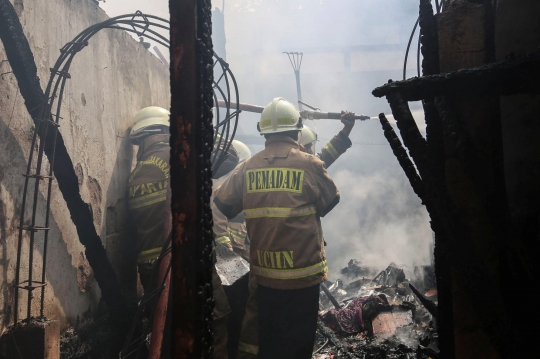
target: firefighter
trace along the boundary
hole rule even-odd
[[[131,142],[139,147],[137,154],[137,165],[129,177],[128,190],[128,204],[130,215],[136,231],[136,239],[134,245],[137,255],[137,265],[140,279],[146,294],[151,293],[157,284],[155,279],[151,280],[156,262],[162,250],[164,233],[164,219],[170,209],[166,204],[167,193],[170,171],[169,119],[170,113],[166,109],[154,106],[150,106],[139,111],[134,118],[134,123],[130,135]],[[216,305],[214,309],[214,343],[215,351],[214,358],[218,359],[227,358],[227,343],[226,316],[230,310],[226,297],[215,269],[212,280]],[[217,176],[232,171],[238,162],[238,157],[234,149],[229,151],[226,159],[217,172]],[[213,157],[218,156],[220,149],[214,148]]]
[[[230,220],[227,219],[217,208],[213,202],[213,196],[211,203],[214,224],[213,229],[216,238],[216,242],[223,244],[248,261],[249,261],[249,254],[247,248],[247,232],[243,215],[240,215]],[[251,157],[251,152],[245,144],[237,140],[233,140],[232,145],[237,152],[239,157],[239,164]],[[226,180],[227,174],[213,181],[214,194],[219,186]]]
[[[230,220],[243,210],[250,240],[250,267],[257,280],[259,339],[258,359],[288,358],[295,359],[311,358],[315,337],[319,298],[319,284],[325,281],[328,276],[320,218],[325,216],[339,201],[339,192],[320,159],[303,151],[297,140],[302,127],[302,121],[296,108],[283,98],[275,98],[262,112],[259,127],[260,133],[266,137],[265,149],[239,166],[217,191],[214,201],[216,205]]]
[[[238,355],[239,359],[255,359],[259,350],[258,343],[259,330],[258,326],[257,305],[258,301],[256,291],[257,287],[256,276],[251,273],[250,275],[249,288],[250,294],[246,305],[246,309],[242,324],[241,334],[238,349]],[[325,164],[326,169],[333,164],[338,157],[345,153],[347,149],[351,147],[352,143],[349,136],[355,123],[354,113],[347,111],[342,111],[341,121],[344,125],[343,129],[335,136],[331,140],[316,156],[320,158]],[[299,135],[298,141],[304,148],[306,152],[315,155],[315,146],[317,139],[317,133],[310,128],[304,125]]]
[[[318,156],[325,164],[326,168],[330,167],[331,164],[349,148],[353,145],[349,137],[352,130],[355,124],[354,113],[347,111],[342,111],[341,121],[344,125],[343,129],[329,141],[320,153],[316,154],[315,146],[318,138],[317,133],[310,128],[304,125],[300,134],[298,142],[305,147],[306,152]]]

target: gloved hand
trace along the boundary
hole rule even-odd
[[[354,127],[356,120],[352,117],[354,117],[355,113],[350,111],[341,111],[341,121],[344,125],[344,127],[342,131],[345,135],[349,136],[353,127]]]

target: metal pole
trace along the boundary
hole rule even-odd
[[[298,101],[302,101],[301,89],[300,76],[300,69],[296,70],[295,69],[296,83],[297,89],[297,93]],[[300,112],[303,108],[302,105],[303,104],[299,102],[298,104]]]
[[[164,55],[162,53],[157,46],[152,47],[164,65],[168,68],[170,67],[169,63],[166,59]]]
[[[303,108],[301,103],[302,99],[301,93],[300,74],[300,69],[302,61],[303,55],[303,53],[293,52],[283,52],[283,53],[287,54],[291,64],[295,73],[296,80],[297,92],[299,110],[302,111]]]

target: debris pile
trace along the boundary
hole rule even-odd
[[[320,308],[316,348],[312,359],[369,358],[438,358],[437,335],[435,328],[437,312],[436,302],[437,298],[435,278],[432,266],[414,267],[413,280],[407,280],[404,270],[392,262],[387,268],[370,279],[364,278],[353,281],[346,285],[339,279],[334,282],[325,281],[326,290],[320,292]],[[353,258],[341,272],[346,275],[354,272],[356,277],[363,276],[359,272],[369,273],[372,269],[363,267]]]

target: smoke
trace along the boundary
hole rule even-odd
[[[429,240],[431,240],[431,231],[427,224],[429,220],[427,213],[414,193],[408,190],[408,183],[406,178],[388,168],[366,175],[362,175],[352,169],[339,170],[332,176],[340,189],[342,195],[340,204],[322,221],[327,245],[327,257],[333,279],[339,278],[338,271],[346,265],[350,258],[359,259],[363,265],[381,270],[391,262],[411,268],[415,265],[427,264],[429,259]]]
[[[410,33],[418,15],[418,0],[297,0],[291,1],[269,0],[234,0],[225,2],[226,58],[236,78],[240,92],[240,101],[265,106],[275,97],[284,97],[295,103],[297,98],[294,72],[285,51],[303,52],[301,71],[302,100],[326,111],[337,112],[345,109],[375,117],[381,112],[391,114],[387,101],[372,97],[371,91],[391,79],[402,80],[403,62]],[[341,203],[322,220],[327,256],[332,279],[343,277],[339,272],[353,257],[366,265],[382,271],[391,261],[404,266],[407,274],[411,273],[413,265],[428,264],[430,260],[429,250],[432,236],[427,212],[414,192],[388,145],[378,121],[357,122],[351,134],[353,146],[328,169],[341,193]],[[340,121],[320,120],[307,123],[320,134],[317,149],[321,149],[342,127]],[[242,113],[240,119],[240,133],[257,135],[256,124],[260,115]],[[411,103],[410,107],[422,133],[426,130],[420,103]],[[409,61],[407,75],[416,76],[416,51],[417,37],[415,36]],[[250,147],[255,154],[263,148],[250,143]],[[223,1],[214,1],[214,6],[221,7]]]
[[[375,117],[381,112],[391,114],[387,101],[372,97],[371,91],[391,79],[402,80],[403,62],[409,36],[418,16],[419,0],[214,0],[212,6],[224,9],[226,59],[237,81],[240,101],[264,106],[277,96],[296,102],[296,85],[294,73],[285,51],[304,52],[301,71],[302,100],[325,111],[336,112],[345,109]],[[351,258],[359,259],[366,265],[382,270],[391,262],[409,267],[430,262],[429,246],[432,241],[428,215],[410,186],[389,147],[378,121],[371,120],[357,123],[351,134],[353,145],[329,170],[341,193],[341,203],[322,220],[327,245],[326,250],[332,278],[343,277],[339,272]],[[139,9],[162,17],[168,10],[168,1],[119,0],[100,5],[113,15],[130,12]],[[260,150],[256,127],[260,115],[243,112],[240,117],[239,134],[253,134],[253,142],[246,142],[254,154]],[[318,149],[322,148],[343,126],[337,121],[321,121],[307,123],[319,133]],[[412,43],[407,69],[407,77],[416,76],[416,35]],[[426,131],[420,103],[409,104],[421,131]]]

